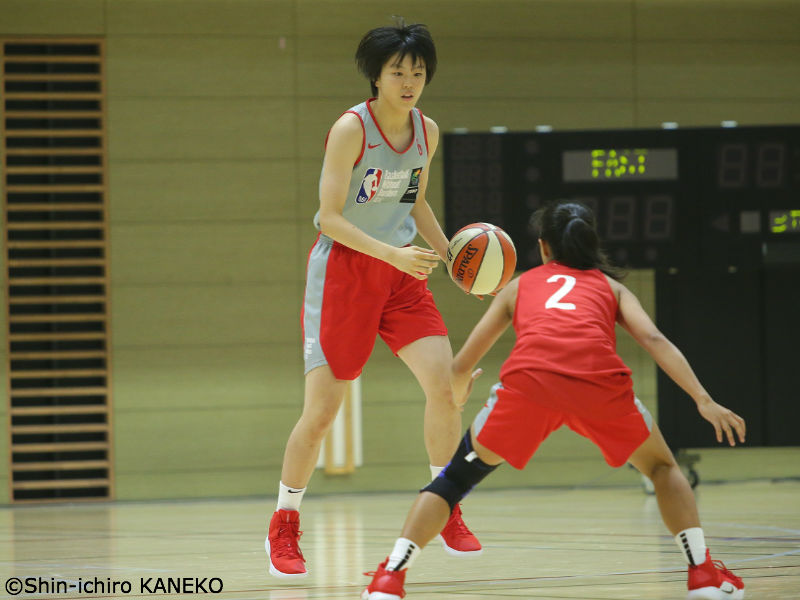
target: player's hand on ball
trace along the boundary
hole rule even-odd
[[[453,402],[459,409],[463,411],[463,407],[469,397],[476,379],[484,372],[479,368],[470,373],[456,373],[451,371],[451,385],[453,392]]]
[[[428,276],[439,263],[440,259],[434,250],[413,246],[406,246],[408,247],[396,248],[389,262],[397,269],[414,277],[421,280],[427,279]]]
[[[735,432],[742,444],[745,440],[746,426],[744,419],[732,411],[708,398],[707,400],[698,403],[698,410],[703,417],[713,425],[715,430],[717,441],[723,443],[723,434],[726,438],[730,446],[736,446]]]
[[[483,299],[484,301],[484,295],[472,294],[474,297],[482,301]],[[487,295],[494,297],[498,294],[495,292],[493,292]],[[465,292],[465,294],[470,295],[472,295],[468,292]]]

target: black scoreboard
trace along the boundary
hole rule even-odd
[[[446,234],[450,235],[466,224],[483,220],[504,228],[516,244],[520,271],[540,264],[536,235],[530,224],[531,214],[546,201],[561,198],[579,200],[594,209],[601,239],[613,262],[623,267],[655,269],[656,324],[684,352],[713,398],[743,416],[748,424],[748,445],[800,445],[800,407],[796,375],[800,359],[800,126],[783,126],[465,134],[444,134]],[[668,441],[678,447],[716,446],[711,427],[698,416],[691,400],[661,371],[658,376],[658,422]]]
[[[800,126],[764,126],[631,130],[458,134],[444,134],[446,231],[450,235],[467,223],[486,220],[506,229],[517,245],[520,269],[538,264],[535,234],[529,227],[530,216],[544,201],[560,198],[578,199],[596,212],[600,236],[614,263],[635,268],[677,268],[695,266],[718,269],[759,267],[766,264],[800,264]]]

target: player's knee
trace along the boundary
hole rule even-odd
[[[301,420],[302,428],[308,437],[316,440],[321,439],[327,434],[335,420],[338,411],[332,410],[316,410],[312,412],[306,412],[302,415]]]
[[[675,461],[660,460],[652,462],[643,474],[648,477],[651,481],[656,482],[663,478],[669,477],[672,473],[673,469],[677,469],[679,473],[680,471],[679,467]]]
[[[470,432],[467,431],[451,461],[439,475],[421,491],[431,492],[443,498],[448,504],[452,510],[475,486],[497,467],[497,465],[488,465],[481,460],[473,449],[470,439]]]
[[[447,378],[439,378],[439,379],[426,385],[424,390],[428,401],[446,405],[452,405],[453,394],[450,382]]]

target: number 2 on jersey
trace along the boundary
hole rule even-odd
[[[549,283],[554,283],[560,280],[564,280],[562,286],[545,302],[545,309],[555,308],[565,310],[576,310],[575,304],[561,301],[572,289],[576,283],[576,278],[569,275],[558,274],[550,277],[546,280]]]

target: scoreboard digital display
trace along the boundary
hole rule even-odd
[[[597,148],[589,150],[570,150],[562,152],[563,180],[568,182],[604,181],[608,182],[626,180],[633,181],[674,180],[678,177],[676,149],[649,149]]]
[[[769,218],[770,232],[774,234],[791,233],[800,233],[800,208],[793,210],[778,210],[770,211]],[[800,206],[800,200],[797,205]]]
[[[594,209],[605,248],[615,263],[632,268],[669,268],[698,267],[725,270],[800,263],[800,126],[724,127],[633,130],[444,134],[446,234],[450,235],[469,222],[488,221],[506,229],[517,245],[520,270],[539,264],[535,232],[528,226],[532,213],[546,201],[561,198],[579,200]]]

